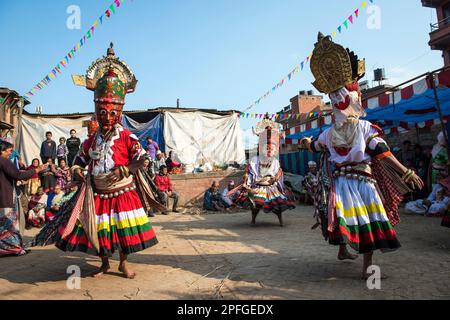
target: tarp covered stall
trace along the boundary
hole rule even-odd
[[[166,146],[166,152],[173,150],[181,162],[189,166],[199,164],[202,159],[217,164],[231,163],[236,162],[240,164],[245,163],[245,154],[241,130],[237,113],[233,113],[229,115],[221,115],[199,111],[194,111],[190,112],[164,112],[164,138]]]
[[[143,147],[146,148],[146,138],[151,137],[157,142],[161,150],[165,149],[164,145],[163,126],[162,115],[158,114],[158,115],[148,122],[146,123],[140,123],[125,115],[122,116],[122,125],[131,132],[135,134],[139,139]]]
[[[82,127],[83,121],[91,120],[91,116],[87,116],[75,118],[49,117],[41,117],[22,115],[22,129],[20,132],[20,139],[19,152],[24,163],[28,165],[31,164],[32,159],[36,158],[40,159],[40,150],[42,142],[45,140],[45,134],[47,131],[51,131],[53,135],[53,139],[58,146],[59,143],[59,138],[61,137],[70,138],[70,129],[74,129],[77,131],[77,135],[83,142],[87,137],[87,128]]]

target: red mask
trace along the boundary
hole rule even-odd
[[[96,103],[96,117],[100,126],[101,126],[102,131],[106,132],[112,130],[116,124],[120,123],[122,115],[122,109],[123,105],[121,105],[110,103]]]

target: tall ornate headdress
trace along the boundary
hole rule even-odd
[[[333,42],[330,36],[325,37],[322,33],[319,32],[318,37],[318,41],[315,46],[311,60],[311,70],[316,80],[313,84],[316,89],[323,93],[329,94],[353,83],[363,77],[365,73],[365,60],[358,60],[358,56],[346,49],[340,45]]]
[[[263,151],[267,151],[267,155],[272,156],[275,150],[272,150],[272,145],[274,145],[278,153],[278,149],[280,138],[280,124],[270,119],[268,114],[266,114],[263,120],[259,122],[256,126],[256,128],[251,128],[253,129],[253,133],[259,137],[259,151],[261,156]]]
[[[107,55],[94,61],[87,70],[85,76],[77,75],[72,75],[72,78],[75,85],[87,87],[87,89],[95,92],[95,102],[109,102],[108,99],[111,99],[111,103],[124,104],[125,100],[124,99],[126,94],[134,92],[138,81],[137,81],[135,76],[130,67],[116,56],[113,48],[113,44],[112,42],[107,50]]]

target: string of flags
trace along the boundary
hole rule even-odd
[[[332,115],[332,111],[321,111],[319,112],[301,113],[297,114],[291,113],[284,113],[268,114],[268,118],[276,120],[291,119],[295,119],[303,121],[306,121],[320,117],[330,115]],[[241,118],[248,118],[261,119],[267,114],[257,113],[249,113],[241,112],[237,114]]]
[[[303,61],[296,65],[294,69],[263,95],[256,100],[247,108],[243,111],[245,112],[249,110],[260,103],[261,101],[265,99],[285,84],[290,81],[301,71],[303,71],[304,67],[309,63],[312,57],[312,51]],[[374,0],[364,0],[362,4],[351,13],[333,32],[331,32],[332,37],[336,37],[337,35],[342,33],[350,27],[360,15],[360,9],[365,9],[369,2],[373,4]]]
[[[112,17],[120,7],[126,0],[114,0],[109,6],[90,27],[80,40],[76,43],[70,51],[68,51],[64,58],[60,60],[52,70],[46,74],[44,78],[39,82],[29,91],[24,95],[24,98],[29,99],[41,91],[50,84],[53,79],[57,78],[59,74],[61,74],[73,58],[77,55],[80,50],[95,34],[95,30],[97,29]]]

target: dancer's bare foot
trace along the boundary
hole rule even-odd
[[[118,270],[123,273],[126,278],[130,279],[134,279],[136,275],[136,273],[132,271],[128,268],[128,263],[124,262],[122,262],[119,266]]]
[[[356,254],[351,254],[350,252],[346,251],[347,252],[339,253],[338,256],[338,260],[354,260],[358,258],[359,256]]]
[[[98,278],[105,274],[109,271],[110,267],[109,263],[105,263],[107,264],[102,264],[100,268],[96,271],[91,274],[92,277]]]

